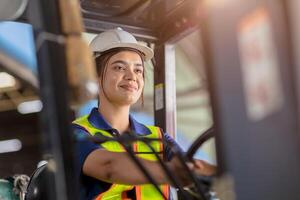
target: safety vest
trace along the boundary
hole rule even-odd
[[[150,184],[134,185],[112,184],[110,188],[106,191],[98,195],[94,200],[126,200],[126,192],[135,188],[136,194],[136,200],[162,200],[164,199],[154,186]],[[73,123],[78,125],[85,129],[89,133],[93,136],[97,136],[97,134],[101,134],[108,137],[113,137],[109,132],[99,129],[95,128],[92,124],[89,123],[88,118],[88,114],[74,121]],[[136,152],[141,152],[140,154],[136,154],[140,157],[147,160],[156,161],[157,159],[155,155],[147,153],[142,154],[142,152],[152,152],[152,150],[146,145],[142,142],[138,141],[133,144],[133,150]],[[124,148],[120,143],[113,141],[109,141],[101,144],[101,146],[107,150],[113,152],[125,152]],[[148,138],[161,138],[162,134],[160,128],[153,126],[146,126],[152,133],[144,136],[142,136]],[[156,141],[152,141],[151,145],[155,152],[163,152],[163,146],[162,142]],[[165,197],[169,199],[169,185],[164,184],[159,186]]]

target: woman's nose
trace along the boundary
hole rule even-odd
[[[130,69],[126,71],[126,75],[125,76],[126,80],[134,80],[135,81],[136,80],[136,76],[133,70]]]

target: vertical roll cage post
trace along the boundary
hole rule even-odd
[[[78,189],[77,179],[74,179],[75,169],[73,154],[73,135],[71,129],[71,119],[68,101],[68,89],[66,63],[65,44],[54,40],[50,40],[44,39],[37,51],[38,67],[38,74],[40,86],[40,95],[43,105],[43,109],[41,115],[41,124],[44,150],[54,158],[48,161],[48,166],[54,174],[54,179],[47,177],[47,195],[49,200],[64,200],[68,199],[77,200],[79,196],[77,193]],[[33,27],[35,40],[45,33],[56,38],[64,37],[61,24],[62,22],[60,17],[58,0],[45,1],[35,0],[30,0],[28,7],[28,21]]]

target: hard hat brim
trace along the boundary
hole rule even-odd
[[[146,46],[136,43],[114,43],[110,45],[105,47],[106,48],[101,48],[101,52],[99,49],[93,49],[92,47],[92,51],[95,52],[99,53],[100,56],[101,54],[101,53],[111,49],[117,48],[121,48],[126,47],[135,49],[139,51],[144,54],[145,58],[145,61],[148,61],[153,58],[154,54],[153,50],[150,48]]]

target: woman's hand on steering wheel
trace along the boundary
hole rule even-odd
[[[197,175],[204,176],[212,176],[216,174],[217,168],[216,166],[208,163],[202,160],[199,160],[195,159],[193,163],[194,164],[193,169],[193,170]]]

